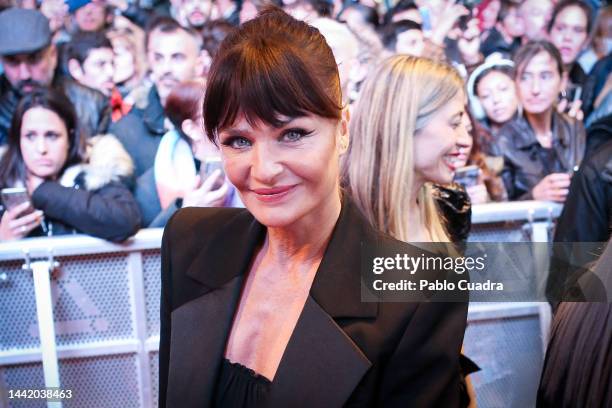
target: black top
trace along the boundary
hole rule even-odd
[[[227,359],[223,359],[221,365],[215,392],[214,406],[220,408],[254,408],[263,406],[267,399],[272,381],[241,364],[231,362]]]

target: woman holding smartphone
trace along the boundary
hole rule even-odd
[[[522,46],[514,56],[515,66],[515,84],[523,113],[505,125],[499,132],[499,147],[504,156],[504,166],[502,177],[510,200],[542,200],[564,202],[568,193],[572,173],[580,164],[584,155],[586,140],[586,133],[581,121],[557,112],[556,104],[562,88],[563,64],[560,53],[554,45],[547,41],[533,41]]]
[[[165,106],[166,115],[175,127],[162,137],[155,157],[154,166],[138,178],[134,192],[140,208],[144,227],[163,227],[174,213],[182,207],[243,207],[234,188],[227,182],[221,165],[219,148],[209,140],[205,133],[202,115],[202,105],[206,86],[204,80],[194,80],[181,83],[174,87],[167,99]]]
[[[227,177],[238,191],[247,209],[193,208],[180,210],[167,224],[162,245],[162,285],[160,345],[160,407],[247,407],[434,406],[459,407],[459,354],[467,317],[467,303],[361,302],[360,252],[363,245],[402,244],[374,230],[339,186],[340,156],[346,152],[349,140],[347,114],[343,108],[338,68],[331,50],[318,30],[276,8],[265,8],[258,17],[242,25],[225,39],[211,67],[204,105],[204,123],[210,139],[219,144]]]
[[[133,168],[132,161],[116,139],[111,136],[99,136],[89,140],[87,150],[78,128],[76,114],[69,100],[62,94],[54,90],[40,89],[27,94],[19,103],[14,114],[8,138],[8,145],[0,160],[0,188],[25,187],[30,199],[3,212],[0,222],[0,240],[12,240],[30,236],[59,235],[79,232],[115,241],[122,241],[138,231],[140,224],[140,216],[136,202],[122,180],[131,176]]]

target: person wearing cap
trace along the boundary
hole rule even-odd
[[[39,11],[27,9],[11,8],[0,13],[0,60],[4,69],[4,74],[0,76],[0,145],[5,143],[9,127],[18,102],[22,96],[37,87],[52,87],[63,91],[76,108],[82,130],[89,135],[104,133],[107,129],[109,121],[109,107],[105,97],[99,92],[81,85],[69,79],[60,77],[56,72],[58,57],[56,46],[51,43],[51,33],[48,19]]]

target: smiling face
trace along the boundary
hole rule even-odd
[[[54,112],[48,109],[40,107],[34,107],[25,112],[22,120],[22,124],[20,132],[20,147],[22,156],[28,173],[41,178],[50,179],[57,177],[64,165],[67,159],[69,150],[69,140],[67,130],[65,125],[61,118]]]
[[[498,125],[504,124],[514,116],[518,106],[518,101],[513,80],[507,75],[498,71],[491,71],[478,81],[476,92],[488,119],[492,122]]]
[[[519,73],[516,80],[518,96],[524,110],[529,113],[536,114],[541,114],[552,108],[556,100],[561,89],[561,85],[562,81],[557,64],[551,55],[548,52],[542,51],[536,55],[522,67],[518,67]]]
[[[426,126],[416,132],[414,139],[414,159],[415,181],[419,186],[426,182],[445,184],[452,182],[460,154],[459,148],[465,144],[470,137],[466,129],[464,103],[465,98],[463,93],[459,92],[453,99],[431,117]]]
[[[588,19],[583,9],[578,6],[568,6],[558,13],[552,26],[550,32],[550,41],[559,49],[564,65],[572,64],[577,58],[580,52],[586,44],[588,39],[587,25]]]
[[[317,222],[318,214],[325,214],[329,206],[339,205],[339,156],[346,148],[348,137],[346,122],[310,115],[289,120],[279,129],[257,121],[255,126],[251,126],[243,115],[239,115],[234,123],[228,128],[219,130],[219,141],[226,174],[231,183],[237,188],[244,204],[259,222],[269,227],[287,227]]]

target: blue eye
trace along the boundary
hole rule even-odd
[[[311,131],[307,131],[303,129],[288,129],[281,137],[281,141],[290,142],[297,142],[301,140],[303,138],[308,136],[313,132]]]
[[[249,140],[243,137],[239,136],[235,136],[229,138],[222,142],[222,145],[227,146],[231,148],[241,150],[250,147],[251,143]]]

